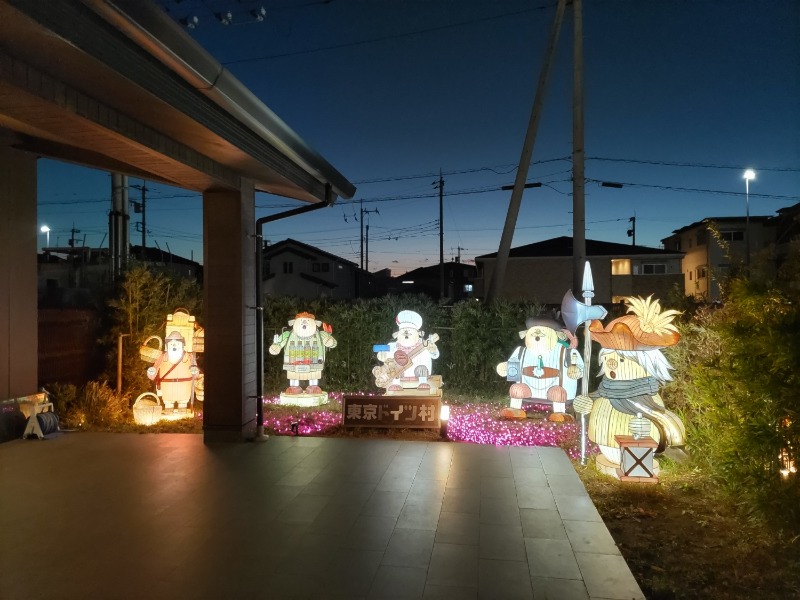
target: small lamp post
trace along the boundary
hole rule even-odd
[[[46,234],[46,248],[49,248],[49,234],[51,230],[50,229],[47,225],[43,225],[40,229],[41,232]]]
[[[743,176],[746,186],[746,229],[745,233],[746,241],[746,265],[750,265],[750,240],[749,219],[750,221],[749,212],[749,182],[755,179],[756,175],[754,170],[748,169],[744,172]]]

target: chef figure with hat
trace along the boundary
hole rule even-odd
[[[171,331],[164,341],[164,350],[152,366],[147,369],[148,378],[155,381],[157,395],[163,400],[166,411],[175,410],[185,412],[192,398],[194,384],[200,373],[196,363],[196,358],[194,352],[185,351],[185,340],[179,331]]]
[[[390,392],[397,392],[407,388],[414,388],[418,390],[431,390],[429,379],[432,372],[432,360],[439,357],[439,352],[435,343],[439,338],[436,333],[425,339],[422,329],[422,317],[416,312],[409,310],[401,310],[395,320],[399,329],[391,335],[395,340],[388,344],[376,346],[377,358],[385,364],[373,368],[377,386],[385,388]]]

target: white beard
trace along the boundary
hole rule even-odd
[[[180,362],[183,356],[183,348],[167,348],[167,357],[170,363],[174,364]]]

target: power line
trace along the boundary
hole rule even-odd
[[[442,171],[442,176],[447,176],[474,173],[484,171],[491,171],[500,175],[505,175],[514,171],[519,167],[515,164],[510,164],[506,164],[491,166],[484,166],[448,171]],[[378,178],[354,181],[354,185],[361,185],[375,183],[380,183],[412,179],[431,178],[438,178],[439,172],[430,172],[428,173]],[[539,165],[562,161],[568,161],[572,159],[569,155],[561,157],[534,161],[529,164],[533,165]]]
[[[550,8],[555,5],[545,5],[483,18],[454,23],[407,32],[383,36],[362,40],[282,53],[226,61],[221,63],[226,66],[295,56],[315,53],[330,50],[347,48],[370,44],[394,39],[398,39],[428,33],[438,32],[459,27],[517,16]]]
[[[586,160],[640,164],[659,166],[686,167],[697,168],[739,170],[743,170],[747,167],[740,165],[732,165],[685,162],[676,162],[634,159],[603,157],[586,157]],[[784,167],[765,167],[759,166],[758,171],[777,172],[800,172],[800,168]]]
[[[627,182],[617,182],[624,187],[640,187],[665,190],[670,191],[676,191],[694,193],[703,193],[716,195],[745,196],[745,193],[739,192],[693,188],[647,184]],[[761,194],[750,192],[749,196],[769,199],[788,200],[800,200],[800,197],[796,196]],[[602,181],[586,178],[587,182],[602,184]]]

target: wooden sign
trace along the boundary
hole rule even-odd
[[[350,427],[401,428],[440,428],[440,396],[369,396],[345,395],[343,399],[343,426]]]

